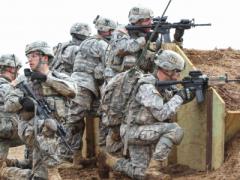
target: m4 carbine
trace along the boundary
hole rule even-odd
[[[202,74],[202,72],[200,71],[190,71],[188,76],[179,81],[172,80],[168,81],[157,81],[155,85],[161,89],[168,88],[173,85],[181,84],[184,88],[188,88],[189,90],[197,92],[196,93],[196,98],[198,103],[200,103],[204,101],[204,95],[206,91],[207,88],[212,85],[220,85],[231,82],[240,82],[240,79],[228,79],[228,77],[226,73],[224,76],[214,77],[209,77],[206,75]]]
[[[154,30],[155,27],[160,20],[160,23],[158,27],[156,32],[159,33],[164,34],[170,30],[171,28],[180,29],[184,30],[189,29],[193,27],[200,26],[211,26],[211,23],[199,24],[195,24],[195,20],[193,19],[191,20],[187,19],[183,19],[179,21],[181,22],[171,23],[170,23],[166,21],[167,17],[165,16],[162,18],[158,18],[160,17],[154,18],[153,19],[153,24],[151,25],[129,25],[125,26],[126,29],[130,31],[133,30],[140,30],[140,31],[146,28],[150,28]]]
[[[18,83],[18,87],[22,90],[25,95],[30,97],[35,100],[35,101],[37,104],[37,109],[36,107],[37,113],[37,114],[40,118],[40,119],[44,120],[50,118],[51,118],[53,110],[52,110],[44,99],[38,99],[31,88],[30,89],[29,85],[24,81],[19,84]],[[64,144],[70,151],[72,154],[73,152],[70,146],[65,139],[66,133],[63,127],[60,123],[55,120],[55,121],[57,124],[57,133],[56,131],[57,136],[59,136]],[[26,73],[31,73],[27,71],[26,70],[25,74],[30,75]],[[37,131],[36,133],[38,133]]]

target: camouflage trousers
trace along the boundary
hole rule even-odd
[[[174,143],[175,145],[180,144],[183,137],[183,129],[176,123],[156,123],[151,125],[132,126],[127,129],[127,125],[125,124],[121,125],[120,132],[123,141],[127,140],[128,144],[128,147],[130,158],[129,160],[122,160],[118,161],[117,166],[116,164],[115,170],[122,172],[133,178],[139,179],[143,179],[145,171],[146,170],[151,158],[156,160],[163,161],[167,158]],[[151,152],[151,145],[155,145],[154,146]]]
[[[82,139],[84,131],[85,126],[84,117],[86,117],[90,111],[93,99],[93,95],[92,92],[85,88],[79,87],[78,90],[78,95],[72,100],[68,106],[68,113],[66,117],[66,122],[64,126],[67,132],[66,139],[70,146],[74,151],[81,151],[82,147]],[[70,154],[69,150],[65,147],[61,146],[61,156],[66,156],[64,157],[70,156]]]
[[[24,180],[29,178],[31,174],[31,170],[29,169],[23,169],[21,168],[26,168],[26,164],[24,160],[21,163],[20,160],[8,160],[7,157],[9,150],[10,147],[15,147],[19,146],[23,144],[23,142],[18,138],[19,139],[4,140],[0,140],[0,180],[2,177],[2,179],[6,178],[12,180],[18,179],[23,180]],[[12,166],[13,165],[18,167],[10,167],[8,166]],[[14,164],[12,163],[13,161],[14,163]]]
[[[99,146],[104,146],[108,153],[114,153],[119,151],[122,149],[123,145],[120,135],[120,126],[113,126],[109,127],[104,124],[108,124],[105,122],[108,122],[108,117],[103,111],[102,116],[99,122]]]
[[[59,165],[60,163],[59,154],[60,156],[59,139],[55,134],[55,133],[50,130],[45,128],[35,137],[35,134],[33,124],[33,120],[29,121],[20,121],[18,128],[19,128],[19,135],[22,140],[30,147],[32,148],[32,159],[33,157],[32,164],[32,175],[34,178],[38,178],[47,179],[48,177],[48,168],[55,167]],[[42,121],[37,119],[37,123],[38,122]],[[37,118],[39,117],[34,117]]]

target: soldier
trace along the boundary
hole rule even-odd
[[[21,169],[17,167],[6,167],[6,165],[13,164],[18,164],[20,167],[27,163],[18,161],[17,159],[13,160],[7,160],[7,156],[9,151],[9,147],[14,147],[19,146],[24,144],[19,138],[17,129],[18,125],[18,116],[14,113],[8,113],[4,111],[5,99],[8,93],[10,93],[13,89],[11,82],[15,80],[16,77],[21,66],[19,59],[13,54],[5,54],[0,57],[0,117],[1,115],[0,129],[0,178],[17,179],[26,179],[30,177],[31,173],[31,169]]]
[[[104,79],[103,74],[104,69],[105,65],[105,55],[108,48],[109,39],[110,39],[112,31],[116,28],[116,23],[110,19],[104,18],[98,15],[94,21],[95,27],[97,30],[97,35],[91,37],[82,42],[74,64],[73,73],[71,77],[77,81],[78,87],[78,96],[73,100],[72,105],[70,110],[71,118],[68,118],[69,127],[70,126],[74,127],[77,124],[83,127],[85,126],[83,118],[91,112],[96,111],[96,108],[94,111],[93,107],[98,108],[99,93],[99,88],[102,84]],[[80,132],[80,141],[78,145],[75,149],[75,154],[74,158],[76,162],[81,159],[82,139],[83,132]],[[93,105],[93,100],[95,105]],[[85,128],[81,128],[82,130]]]
[[[76,94],[76,89],[75,85],[69,76],[61,73],[49,70],[48,63],[50,63],[53,57],[52,50],[45,41],[37,41],[27,45],[25,49],[25,53],[28,59],[29,64],[32,71],[25,71],[25,76],[19,77],[18,81],[17,81],[15,90],[10,93],[6,98],[5,109],[10,112],[18,112],[20,116],[20,122],[18,128],[18,133],[21,139],[27,144],[33,148],[33,162],[32,179],[54,179],[56,180],[61,179],[57,168],[60,162],[58,155],[59,155],[59,143],[56,134],[60,125],[60,123],[64,121],[65,113],[65,101],[69,98],[74,98]],[[23,87],[23,83],[29,87],[35,95],[37,100],[43,103],[50,111],[49,118],[42,118],[41,114],[37,110],[37,101],[24,91]]]
[[[129,31],[125,28],[117,28],[113,33],[110,43],[110,49],[107,55],[105,74],[106,79],[108,80],[112,77],[121,72],[123,72],[135,66],[138,58],[139,58],[145,45],[149,38],[152,32],[150,28],[146,29],[139,30]],[[147,25],[151,25],[152,23],[153,12],[150,9],[142,7],[134,7],[130,9],[128,17],[130,24],[140,26]],[[109,131],[107,137],[106,150],[111,153],[119,151],[124,146],[118,137],[119,131],[119,126],[113,127],[109,127]],[[153,60],[155,52],[148,50],[143,60],[139,66],[146,72],[152,71],[153,65]],[[109,117],[103,115],[103,122],[107,122]],[[156,34],[152,41],[156,41],[158,34]],[[105,123],[103,124],[109,124]]]
[[[62,43],[64,44],[59,43],[55,51],[56,54],[50,66],[51,69],[60,72],[64,73],[70,76],[72,75],[74,63],[77,54],[79,50],[80,45],[82,41],[89,37],[90,33],[91,35],[91,30],[88,24],[84,23],[74,23],[70,29],[70,33],[72,37],[72,41],[66,42],[68,43]],[[71,116],[72,109],[67,116],[66,119],[66,124],[64,124],[65,128],[66,128],[67,134],[66,139],[69,144],[73,150],[74,149],[79,150],[81,145],[81,140],[80,140],[83,134],[84,130],[84,125],[81,123],[76,123],[72,124],[72,118],[77,118],[76,115]],[[61,155],[62,159],[67,162],[61,164],[61,167],[68,168],[73,168],[72,164],[67,163],[72,160],[72,154],[68,149],[66,149],[64,145],[61,145]],[[66,108],[73,109],[77,107],[77,106],[78,105],[73,102],[66,104]],[[77,160],[73,157],[73,163],[74,167],[76,167],[80,168],[80,166],[77,166],[78,164],[79,159]],[[80,119],[81,121],[81,116]]]
[[[70,30],[70,33],[72,37],[72,40],[68,42],[63,43],[59,43],[54,49],[55,56],[53,60],[49,66],[50,66],[50,69],[67,74],[70,76],[72,74],[73,70],[73,66],[75,58],[79,49],[79,46],[83,40],[84,40],[91,35],[91,30],[88,24],[84,23],[76,23],[74,24],[73,24]]]
[[[127,70],[136,65],[137,60],[141,54],[144,47],[152,32],[150,28],[146,29],[147,28],[140,30],[128,31],[124,28],[119,28],[113,32],[112,38],[110,43],[111,49],[109,52],[107,62],[107,68],[109,68],[113,71],[112,77],[116,74]],[[136,25],[140,26],[145,25],[151,25],[152,23],[153,11],[147,8],[138,7],[134,7],[130,9],[128,17],[129,21],[132,25]],[[148,51],[144,61],[148,66],[152,63],[151,59],[155,53]],[[144,66],[144,70],[148,71],[152,69],[147,66]],[[151,41],[155,41],[157,36]]]
[[[184,60],[178,53],[168,50],[159,53],[154,61],[157,67],[153,74],[154,75],[149,74],[143,75],[137,82],[133,89],[133,93],[128,102],[125,117],[120,128],[120,133],[122,140],[128,149],[130,158],[126,159],[119,159],[108,154],[107,153],[106,164],[113,168],[115,170],[125,174],[135,179],[170,179],[169,175],[164,174],[159,171],[163,163],[167,158],[172,148],[172,146],[180,143],[183,137],[183,130],[177,123],[167,122],[181,105],[190,101],[194,98],[195,93],[187,89],[182,89],[174,93],[172,89],[160,89],[154,85],[156,81],[175,80],[179,78],[180,73],[184,68]],[[133,87],[124,87],[125,89]]]

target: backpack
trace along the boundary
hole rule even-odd
[[[128,101],[132,95],[132,91],[133,92],[135,88],[134,88],[138,81],[143,75],[144,74],[140,71],[134,68],[131,69],[125,72],[120,73],[113,77],[103,89],[101,103],[101,109],[104,114],[108,117],[103,120],[103,124],[109,127],[117,126],[120,125],[125,116],[126,106],[127,108],[128,102]]]

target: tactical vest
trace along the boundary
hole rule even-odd
[[[121,30],[118,30],[119,33],[118,33],[115,41],[111,41],[111,49],[107,57],[108,61],[107,59],[108,64],[115,74],[126,71],[127,70],[135,66],[138,59],[142,53],[142,50],[140,50],[136,52],[121,52],[121,50],[118,50],[118,45],[116,44],[120,42],[118,42],[124,35],[130,38],[127,40],[133,40],[138,38],[141,37],[140,34],[136,34],[132,33],[128,34],[125,32]],[[153,58],[155,55],[155,53],[148,50],[145,56],[145,60],[140,64],[139,63],[139,67],[147,73],[148,72],[152,72],[153,68]]]
[[[65,108],[66,99],[55,90],[51,87],[50,87],[44,82],[41,83],[37,82],[33,82],[29,80],[28,79],[28,84],[31,88],[38,99],[41,100],[45,101],[49,107],[53,112],[52,116],[57,120],[60,122],[64,122],[65,121],[66,111],[66,106]],[[32,118],[33,118],[34,114],[32,113],[21,111],[21,113],[20,114],[23,119],[28,120]]]
[[[71,41],[70,42],[64,43],[59,43],[56,48],[56,54],[52,62],[51,62],[49,66],[51,70],[56,70],[56,71],[64,73],[70,75],[73,71],[74,60],[75,60],[77,52],[79,49],[79,45]]]
[[[108,83],[103,89],[102,97],[101,102],[101,109],[106,116],[108,117],[103,119],[103,124],[104,124],[109,127],[117,126],[120,125],[125,117],[126,109],[128,102],[128,101],[132,95],[132,94],[136,88],[136,85],[138,81],[143,75],[141,72],[135,69],[131,69],[127,71],[126,72],[120,73],[111,79]]]
[[[79,86],[89,89],[91,91],[97,96],[99,95],[99,90],[98,86],[102,84],[103,76],[99,77],[100,72],[98,71],[102,71],[102,75],[103,74],[104,68],[104,61],[103,57],[105,52],[99,52],[99,49],[93,49],[95,48],[99,48],[99,41],[101,41],[105,42],[103,39],[97,36],[95,36],[87,39],[82,42],[80,46],[80,50],[76,58],[73,71],[74,71],[72,77],[77,80]]]
[[[79,72],[83,72],[94,75],[94,71],[96,66],[100,63],[103,63],[100,58],[100,54],[96,53],[93,48],[99,48],[98,41],[102,41],[103,39],[97,36],[93,36],[95,37],[91,37],[85,40],[81,43],[79,52],[77,58],[78,59],[75,65],[74,66],[74,71]],[[98,49],[95,50],[98,51]]]
[[[141,125],[150,125],[154,123],[158,122],[153,116],[149,109],[142,105],[137,102],[135,98],[137,93],[138,93],[138,89],[141,85],[146,84],[151,84],[155,86],[156,79],[153,75],[147,74],[146,74],[137,82],[136,87],[136,88],[129,101],[127,109],[128,109],[126,116],[126,117],[123,122],[126,124]],[[158,91],[163,99],[163,101],[164,103],[168,101],[173,95],[171,91],[164,89],[158,89]]]

